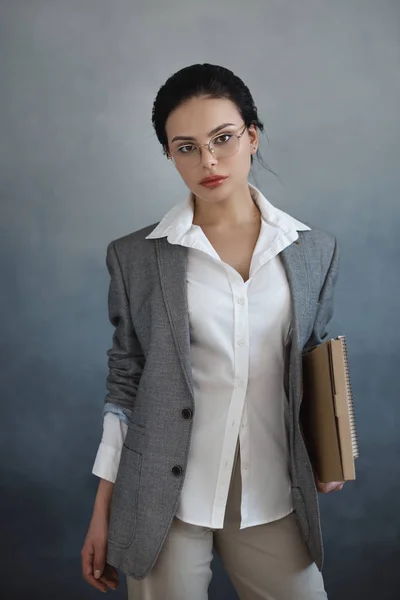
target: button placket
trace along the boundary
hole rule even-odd
[[[237,290],[235,306],[236,343],[235,354],[235,374],[239,406],[238,407],[238,413],[240,409],[240,415],[238,415],[238,426],[239,431],[246,435],[244,430],[240,423],[245,410],[246,388],[248,377],[249,349],[248,338],[249,320],[247,300],[246,299],[247,293],[243,283],[242,288]],[[247,473],[248,464],[244,462],[243,466]]]
[[[235,378],[235,386],[238,390],[245,388],[248,375],[247,371],[248,359],[248,348],[246,348],[248,325],[248,316],[246,308],[246,292],[245,285],[241,279],[240,284],[234,286],[232,290],[235,300],[236,307],[234,307],[235,321],[236,344],[235,345],[235,370],[234,374]],[[244,397],[241,401],[244,402]]]
[[[218,484],[219,490],[216,495],[216,504],[221,505],[226,499],[226,486],[229,486],[230,476],[227,469],[230,462],[230,457],[240,431],[240,423],[245,402],[248,373],[249,352],[247,340],[248,338],[248,321],[246,291],[243,281],[239,275],[236,277],[234,273],[229,273],[229,277],[232,296],[234,323],[234,387],[232,392],[231,401],[227,418],[230,426],[227,432],[227,436],[224,441],[221,459],[222,463],[221,469],[218,480]],[[215,506],[213,517],[216,516],[217,506]]]
[[[234,296],[236,306],[234,309],[236,338],[237,344],[242,347],[246,344],[247,331],[248,327],[248,315],[245,309],[246,307],[246,289],[243,281],[240,277],[240,283],[232,285],[232,292]]]

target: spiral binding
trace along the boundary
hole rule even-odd
[[[352,389],[351,384],[349,364],[347,348],[346,337],[343,335],[337,338],[341,343],[343,351],[345,370],[346,398],[347,397],[349,415],[350,425],[351,438],[353,457],[358,459],[359,453],[358,439],[357,434],[354,405]]]

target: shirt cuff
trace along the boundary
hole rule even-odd
[[[108,413],[104,416],[103,425],[103,433],[101,442],[99,446],[92,471],[93,474],[103,479],[110,481],[114,483],[117,475],[120,459],[122,447],[125,439],[128,427],[125,422],[119,419],[117,415],[112,413]]]
[[[121,450],[109,446],[101,442],[99,446],[93,467],[92,473],[100,478],[104,479],[113,483],[115,482],[118,470],[121,454]]]

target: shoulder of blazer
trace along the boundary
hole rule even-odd
[[[155,240],[146,240],[146,238],[154,229],[158,223],[155,223],[116,239],[110,242],[107,251],[108,256],[111,245],[115,252],[116,256],[124,277],[127,281],[132,277],[140,276],[147,271],[150,265],[155,262]]]
[[[337,240],[335,236],[325,231],[315,227],[312,227],[309,223],[305,223],[312,229],[308,231],[299,231],[299,243],[306,247],[308,252],[319,258],[324,264],[327,260],[330,264],[331,260],[337,245]]]
[[[311,231],[300,231],[298,242],[301,245],[308,272],[311,279],[319,283],[319,287],[322,288],[323,284],[326,279],[327,275],[333,268],[336,273],[338,268],[339,251],[336,237],[318,228],[311,228]]]
[[[119,256],[123,256],[132,252],[132,250],[136,252],[146,249],[151,242],[155,240],[146,240],[146,238],[155,228],[158,224],[158,222],[140,229],[112,241],[110,244],[113,244],[116,251]]]

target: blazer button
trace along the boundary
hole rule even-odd
[[[179,477],[181,476],[183,471],[181,466],[177,465],[172,468],[172,472],[174,476]]]
[[[184,408],[181,413],[183,418],[186,420],[188,420],[192,418],[192,414],[193,414],[191,409],[189,408]]]

